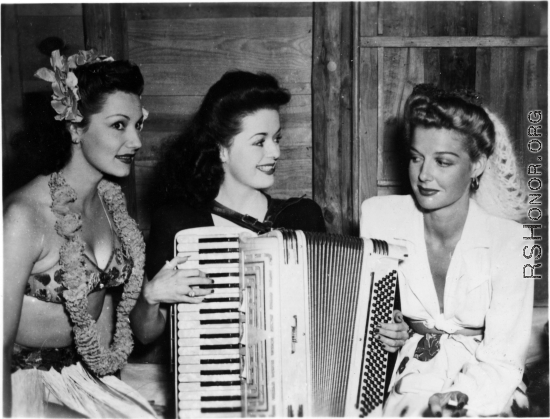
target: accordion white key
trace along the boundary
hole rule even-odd
[[[194,253],[183,267],[200,269],[216,282],[209,287],[216,291],[198,304],[177,304],[173,316],[174,356],[177,413],[179,417],[298,416],[366,416],[379,414],[383,403],[388,354],[374,337],[377,323],[391,321],[395,298],[398,262],[406,256],[404,248],[381,241],[344,236],[284,230],[278,230],[259,236],[245,229],[208,227],[181,231],[175,236],[175,254]]]

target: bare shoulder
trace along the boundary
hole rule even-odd
[[[50,228],[54,217],[50,210],[51,202],[47,177],[43,176],[39,176],[21,188],[9,195],[4,201],[3,209],[4,223],[4,238],[9,240],[9,236],[16,234],[25,236],[30,235],[36,236],[46,229]]]

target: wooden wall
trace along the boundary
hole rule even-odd
[[[10,165],[12,154],[7,140],[24,122],[22,110],[27,99],[34,94],[48,95],[51,86],[31,76],[37,68],[49,65],[49,57],[38,52],[37,44],[47,37],[56,36],[66,40],[66,55],[90,46],[137,62],[147,80],[143,103],[151,113],[144,130],[144,144],[126,189],[141,229],[147,234],[154,202],[150,198],[153,172],[159,160],[163,143],[189,120],[207,90],[228,69],[271,72],[293,93],[292,101],[282,112],[284,136],[276,183],[269,191],[275,197],[310,195],[321,205],[330,232],[358,234],[359,206],[366,197],[403,191],[406,183],[400,175],[405,167],[399,157],[399,117],[404,101],[416,83],[433,82],[445,88],[468,87],[482,92],[487,104],[504,118],[510,129],[523,165],[533,161],[537,157],[526,152],[527,111],[540,108],[548,118],[547,93],[547,2],[506,2],[432,2],[226,3],[48,4],[2,5],[2,141],[4,194],[15,184]],[[538,287],[538,302],[547,302],[547,287]]]
[[[527,111],[534,109],[547,109],[547,3],[521,2],[384,2],[380,3],[361,3],[360,8],[360,57],[361,61],[360,86],[362,143],[378,143],[377,164],[377,194],[387,194],[402,190],[400,150],[400,131],[394,132],[407,97],[416,83],[432,83],[446,89],[468,88],[480,92],[486,106],[499,115],[508,126],[521,162],[527,160]],[[368,189],[362,184],[361,200],[369,195]],[[363,171],[367,164],[360,164]],[[364,163],[373,161],[367,157]]]
[[[144,230],[148,229],[152,202],[149,198],[150,179],[159,160],[163,142],[185,124],[196,110],[208,88],[228,70],[235,69],[272,73],[292,94],[292,101],[282,111],[283,140],[281,146],[281,157],[274,186],[268,192],[275,197],[311,195],[311,176],[312,170],[311,153],[311,100],[312,6],[306,3],[152,4],[126,5],[128,50],[130,59],[139,65],[146,80],[146,88],[143,97],[144,106],[151,112],[144,131],[144,145],[136,162],[136,180],[139,224]]]
[[[547,3],[536,2],[383,2],[379,3],[360,3],[360,73],[358,86],[360,99],[360,143],[363,149],[372,149],[372,143],[378,144],[376,156],[361,154],[359,166],[359,202],[368,197],[375,186],[378,195],[404,192],[408,184],[400,124],[404,103],[416,83],[432,83],[446,89],[466,88],[476,90],[483,98],[483,103],[500,117],[507,126],[520,163],[526,174],[527,164],[536,162],[537,156],[526,149],[529,139],[527,113],[532,110],[542,110],[548,116]],[[536,305],[548,306],[548,266],[544,264],[538,271],[546,279],[536,282]],[[372,164],[377,166],[376,185],[367,172]],[[548,197],[548,182],[544,181],[542,194]],[[542,218],[548,226],[548,213]],[[548,250],[548,237],[543,244]]]
[[[36,45],[47,36],[58,36],[66,41],[69,54],[81,48],[94,46],[137,62],[144,74],[147,86],[142,100],[151,113],[144,132],[144,144],[127,187],[131,207],[146,235],[154,202],[151,198],[152,177],[167,137],[177,132],[189,120],[209,86],[227,70],[236,68],[273,73],[294,94],[290,104],[281,115],[285,134],[276,184],[268,192],[277,197],[312,195],[322,208],[330,232],[357,234],[360,202],[373,195],[404,192],[407,181],[401,176],[406,166],[400,156],[400,115],[405,100],[416,83],[433,82],[445,88],[468,87],[480,91],[489,107],[497,111],[509,127],[522,165],[535,161],[536,156],[526,151],[528,110],[541,109],[547,116],[547,2],[492,2],[488,2],[224,3],[52,4],[2,5],[3,167],[4,191],[11,189],[9,138],[23,122],[22,109],[28,97],[49,92],[49,85],[31,77],[35,69],[48,64],[48,57],[39,52]]]
[[[283,136],[281,163],[278,167],[276,182],[269,192],[273,197],[312,196],[311,75],[312,35],[312,5],[307,3],[201,3],[177,4],[142,3],[118,5],[84,4],[2,5],[3,55],[3,104],[13,104],[3,107],[3,149],[4,166],[7,170],[11,157],[11,151],[7,139],[24,123],[21,109],[24,96],[30,92],[49,92],[50,85],[32,77],[38,67],[49,66],[49,57],[38,52],[37,43],[49,36],[57,36],[67,42],[66,54],[71,54],[80,49],[93,47],[119,58],[128,58],[139,65],[146,81],[143,104],[151,112],[143,133],[143,143],[127,193],[142,230],[147,235],[154,203],[151,199],[152,177],[166,139],[180,130],[196,110],[208,88],[228,70],[237,69],[274,74],[292,94],[292,100],[282,111]],[[4,188],[10,191],[9,178],[4,170]]]
[[[417,83],[432,83],[446,89],[468,88],[477,90],[484,99],[484,104],[499,115],[508,127],[521,165],[526,171],[528,163],[536,163],[538,156],[526,150],[529,139],[527,113],[532,110],[542,110],[548,116],[547,2],[361,2],[357,3],[314,3],[313,125],[314,153],[314,198],[323,208],[329,231],[337,233],[358,234],[360,203],[371,196],[406,192],[408,187],[406,149],[403,145],[402,114],[405,101]],[[546,281],[537,281],[537,304],[547,305],[548,289]],[[548,195],[547,176],[545,171],[543,183],[543,197]],[[543,263],[542,278],[547,278],[548,267]],[[548,225],[547,213],[542,220]],[[542,245],[548,246],[547,237]]]
[[[20,180],[13,176],[17,169],[13,167],[13,151],[9,144],[11,137],[27,123],[33,123],[24,112],[38,96],[48,100],[52,85],[32,76],[39,67],[49,66],[49,56],[41,53],[38,48],[39,44],[48,37],[57,37],[63,39],[66,44],[65,53],[72,54],[84,48],[84,37],[82,17],[82,6],[78,4],[23,4],[13,5],[1,4],[2,24],[2,151],[4,196],[20,185]]]

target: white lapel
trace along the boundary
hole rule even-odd
[[[403,243],[407,248],[409,252],[409,256],[401,265],[401,274],[406,282],[410,290],[429,315],[433,318],[439,315],[440,311],[437,295],[431,274],[424,237],[424,226],[423,215],[416,207],[412,198],[410,201],[411,208],[404,208],[404,213],[407,214],[407,218],[402,220],[397,231],[394,238],[397,243]]]
[[[490,256],[489,252],[491,237],[488,228],[488,216],[477,204],[474,200],[470,199],[468,215],[461,238],[456,247],[447,275],[445,289],[445,317],[453,316],[455,310],[454,303],[455,299],[454,297],[459,288],[462,290],[471,291],[485,282],[490,280]]]

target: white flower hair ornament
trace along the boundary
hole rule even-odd
[[[147,110],[143,107],[142,108],[143,118],[143,122],[147,119],[149,115],[149,111]],[[140,98],[141,100],[141,97]]]
[[[52,83],[53,94],[51,104],[58,115],[54,116],[56,120],[65,120],[77,123],[82,121],[83,117],[78,109],[77,103],[80,99],[78,87],[78,79],[72,70],[84,64],[105,61],[114,61],[113,57],[108,57],[104,55],[99,55],[95,49],[91,49],[87,51],[81,50],[76,54],[72,55],[67,58],[60,54],[59,50],[53,51],[50,60],[53,70],[44,67],[39,69],[33,76]]]

